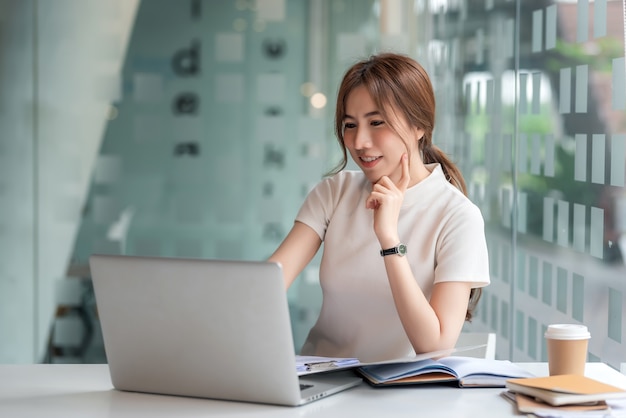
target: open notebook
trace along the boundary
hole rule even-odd
[[[300,405],[358,385],[363,380],[352,373],[334,373],[298,378],[287,300],[281,268],[278,264],[265,262],[213,260],[100,255],[93,255],[89,260],[109,368],[114,388],[121,390],[287,405]]]

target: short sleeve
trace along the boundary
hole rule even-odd
[[[305,224],[314,230],[323,241],[325,236],[326,230],[332,215],[333,189],[330,178],[326,178],[319,183],[309,192],[298,213],[295,220]]]
[[[486,242],[483,217],[479,209],[469,200],[464,204],[456,209],[447,220],[437,243],[436,255],[435,282],[458,281],[473,282],[475,287],[482,287],[490,284],[488,252]]]

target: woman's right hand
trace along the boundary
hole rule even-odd
[[[399,241],[398,232],[398,220],[401,207],[404,199],[404,195],[410,181],[410,174],[407,154],[403,154],[400,163],[402,170],[402,175],[396,185],[388,176],[384,176],[376,183],[372,186],[372,191],[366,201],[366,208],[374,210],[374,231],[380,243],[382,248],[387,248],[397,245]]]

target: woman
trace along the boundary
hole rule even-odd
[[[356,357],[363,361],[378,361],[454,347],[465,320],[469,320],[480,293],[480,288],[489,284],[488,258],[481,212],[465,195],[465,184],[460,172],[432,142],[435,116],[435,97],[428,75],[418,63],[406,56],[386,53],[357,63],[346,72],[338,91],[334,130],[343,151],[343,160],[335,170],[309,193],[297,216],[292,229],[269,260],[281,263],[288,288],[325,242],[319,271],[323,300],[319,318],[304,343],[301,354],[337,357]],[[362,171],[345,171],[348,153]]]

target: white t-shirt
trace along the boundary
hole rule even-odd
[[[361,171],[343,171],[321,181],[308,195],[296,218],[316,231],[324,243],[320,269],[320,282],[323,294],[323,300],[320,315],[303,346],[300,354],[340,357],[356,357],[363,361],[375,361],[396,358],[415,354],[401,323],[394,304],[378,240],[373,230],[373,211],[366,208],[365,202],[371,191],[371,184]],[[431,175],[406,191],[398,222],[399,239],[407,246],[407,258],[415,278],[428,300],[434,283],[449,281],[473,282],[473,288],[489,285],[489,266],[483,219],[479,209],[457,189],[447,181],[439,164],[428,164]]]

